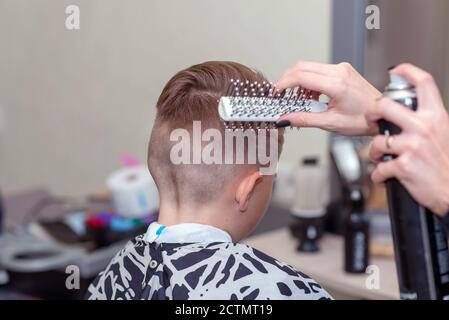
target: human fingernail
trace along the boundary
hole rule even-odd
[[[276,128],[283,128],[291,125],[290,121],[288,120],[282,120],[278,122],[275,125]]]
[[[389,71],[395,68],[396,68],[397,65],[393,65],[389,67],[388,70]]]

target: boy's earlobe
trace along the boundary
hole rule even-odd
[[[262,178],[262,176],[259,171],[257,171],[245,177],[240,183],[237,189],[235,199],[239,206],[239,210],[242,212],[246,211],[248,207],[248,203],[252,193],[256,185]]]

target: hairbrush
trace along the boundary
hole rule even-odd
[[[283,115],[295,112],[322,112],[327,110],[327,104],[314,100],[312,91],[301,87],[289,88],[284,90],[280,90],[270,82],[244,81],[231,79],[231,84],[226,95],[220,98],[218,108],[219,114],[225,125],[226,129],[274,129],[277,120]]]

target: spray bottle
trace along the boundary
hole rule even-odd
[[[362,191],[358,188],[354,187],[350,193],[350,209],[347,215],[345,223],[344,244],[345,251],[344,268],[347,273],[365,273],[369,263],[369,221],[364,213],[364,199]]]
[[[441,220],[429,210],[417,203],[400,182],[396,179],[388,179],[386,183],[389,211],[391,223],[400,294],[401,299],[407,299],[444,300],[449,299],[449,256],[447,238],[445,230]],[[384,91],[384,95],[412,110],[416,111],[418,104],[415,88],[403,78],[394,74],[390,74],[390,82]],[[381,133],[387,136],[400,134],[401,130],[395,125],[382,119],[379,124]],[[385,155],[383,160],[388,161],[394,159],[394,155]]]

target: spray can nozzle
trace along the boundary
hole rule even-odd
[[[413,87],[405,78],[397,74],[393,73],[390,72],[390,82],[388,86],[388,89],[392,89],[396,90],[405,89]]]

